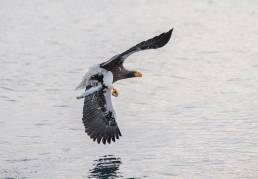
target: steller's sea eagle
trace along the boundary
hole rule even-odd
[[[143,50],[152,49],[156,49],[162,47],[167,44],[170,39],[173,29],[173,28],[165,33],[163,33],[148,40],[142,42],[132,47],[126,51],[120,54],[116,55],[109,60],[103,63],[90,67],[89,71],[85,74],[81,82],[76,89],[85,89],[85,92],[76,98],[79,99],[84,98],[83,115],[82,120],[85,127],[85,131],[95,142],[96,140],[99,144],[102,140],[103,144],[114,142],[122,135],[118,127],[116,120],[116,115],[112,105],[111,99],[111,95],[118,97],[118,91],[114,88],[112,84],[117,81],[128,78],[138,77],[142,77],[141,73],[137,71],[131,71],[126,69],[123,65],[126,58],[130,55],[136,52]]]

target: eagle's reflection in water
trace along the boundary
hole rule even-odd
[[[95,162],[93,167],[89,172],[88,178],[106,179],[121,178],[122,176],[120,175],[119,168],[120,164],[122,163],[120,158],[116,158],[115,156],[111,155],[106,155],[99,158],[100,159],[93,161]]]

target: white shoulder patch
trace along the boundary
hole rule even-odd
[[[93,66],[89,67],[89,69],[85,74],[82,79],[82,80],[79,85],[75,88],[76,90],[81,89],[87,88],[86,87],[88,84],[89,80],[91,76],[96,74],[102,71],[101,70],[101,69],[99,64],[95,64],[97,65],[91,65]]]
[[[99,64],[95,65],[92,65],[89,69],[87,73],[85,73],[84,78],[83,76],[82,80],[79,85],[74,89],[78,90],[76,89],[82,89],[86,88],[86,87],[89,83],[89,81],[90,77],[98,73],[99,73],[103,74],[104,78],[103,76],[103,81],[104,85],[110,88],[112,88],[113,76],[112,72],[105,70],[107,69],[101,68]]]
[[[105,70],[107,72],[103,72],[104,77],[103,80],[104,85],[110,88],[112,88],[113,76],[112,72]]]

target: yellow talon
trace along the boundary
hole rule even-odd
[[[112,88],[112,94],[114,97],[118,97],[118,90],[114,88]]]

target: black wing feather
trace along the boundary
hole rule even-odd
[[[121,136],[121,134],[115,119],[114,115],[114,111],[110,111],[106,108],[107,100],[111,100],[112,99],[107,99],[104,94],[105,93],[104,89],[100,89],[102,90],[97,91],[90,95],[85,97],[84,101],[83,114],[83,118],[82,118],[85,128],[85,132],[95,141],[97,140],[98,144],[102,141],[105,145],[107,143],[105,142],[111,143],[111,138],[114,143],[115,141],[115,137],[113,136]]]
[[[120,54],[113,57],[109,60],[108,61],[101,64],[101,68],[102,67],[106,69],[112,69],[113,66],[122,64],[127,57],[132,54],[138,51],[150,49],[155,49],[160,48],[167,44],[171,37],[171,36],[173,29],[173,28],[167,32],[161,34],[152,38],[142,42],[132,47],[126,51]]]

